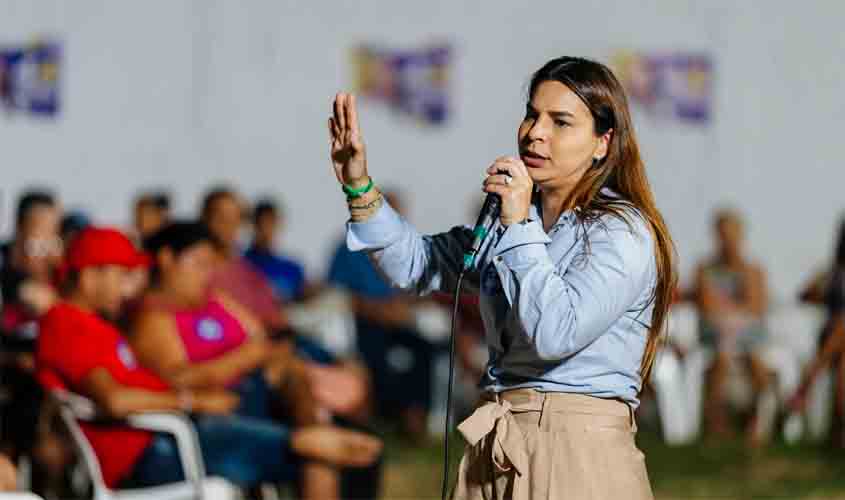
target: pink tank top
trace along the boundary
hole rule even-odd
[[[172,310],[187,357],[192,362],[200,362],[218,358],[242,345],[248,339],[248,334],[237,319],[223,307],[219,301],[211,298],[203,308],[187,310]]]

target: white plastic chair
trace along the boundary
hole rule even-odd
[[[794,303],[795,304],[785,304],[772,309],[767,317],[767,328],[770,338],[780,345],[788,346],[789,350],[799,359],[802,364],[812,359],[815,354],[819,335],[825,318],[825,311],[819,306]]]
[[[700,426],[701,397],[703,368],[707,361],[698,346],[698,315],[694,307],[686,304],[680,304],[672,307],[669,313],[667,329],[669,342],[685,350],[688,354],[682,361],[671,347],[663,349],[657,354],[651,383],[655,391],[656,401],[664,439],[669,445],[682,445],[690,442],[697,437]]]
[[[805,366],[816,354],[818,340],[825,318],[825,311],[819,306],[794,303],[778,307],[771,312],[767,319],[768,331],[777,344],[787,349],[797,361],[798,367],[793,376],[795,380],[782,389],[786,397],[790,396],[797,387],[801,374],[801,367]],[[826,434],[830,425],[833,407],[833,379],[828,369],[817,379],[810,391],[807,408],[805,412],[806,430],[811,438],[817,440]],[[788,442],[798,441],[804,432],[803,425],[800,425],[786,436]],[[791,419],[801,422],[800,415],[790,415]]]
[[[659,413],[666,443],[673,445],[685,444],[695,439],[700,434],[706,372],[713,358],[712,350],[698,344],[698,313],[693,305],[681,304],[671,308],[668,321],[669,341],[683,348],[687,353],[683,361],[670,349],[663,349],[657,357],[653,379]],[[755,401],[750,400],[750,387],[742,369],[736,365],[732,367],[728,385],[728,399],[740,405],[757,404],[762,424],[767,434],[776,419],[779,404],[787,400],[797,387],[800,377],[801,360],[812,350],[818,319],[816,312],[803,307],[793,308],[776,308],[768,318],[769,340],[757,352],[776,375],[776,385]]]
[[[192,425],[185,417],[174,413],[141,413],[132,415],[125,420],[127,427],[171,434],[175,439],[185,477],[184,481],[154,487],[122,490],[114,490],[105,485],[97,457],[80,426],[79,421],[96,423],[98,417],[95,405],[89,400],[81,396],[59,389],[50,391],[59,404],[59,410],[63,421],[67,426],[93,484],[94,500],[137,500],[146,499],[169,500],[226,500],[240,498],[240,493],[237,488],[224,479],[215,477],[206,477],[202,458],[197,437]]]
[[[356,336],[355,319],[351,307],[348,294],[340,289],[328,289],[306,304],[292,304],[287,306],[286,310],[291,326],[299,332],[313,339],[337,357],[348,357],[354,355],[356,350]]]

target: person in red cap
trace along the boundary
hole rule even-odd
[[[131,270],[148,265],[148,257],[137,251],[126,235],[112,229],[88,228],[75,238],[67,252],[61,275],[63,296],[61,301],[50,309],[42,320],[37,352],[38,368],[44,379],[58,379],[66,388],[92,399],[107,417],[121,419],[135,412],[181,410],[192,414],[207,470],[210,475],[222,476],[241,486],[252,487],[264,482],[286,482],[295,479],[298,458],[315,459],[342,466],[367,466],[380,454],[380,442],[365,435],[324,426],[312,426],[294,430],[234,415],[239,397],[224,389],[175,389],[138,363],[129,344],[112,322],[120,313],[131,282]],[[182,479],[178,456],[171,437],[114,426],[86,426],[82,427],[98,458],[106,484],[111,487],[142,487]]]

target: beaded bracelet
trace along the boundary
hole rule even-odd
[[[379,193],[377,198],[365,205],[352,205],[350,202],[347,207],[351,210],[366,210],[374,208],[378,203],[382,201],[383,197],[382,193]]]

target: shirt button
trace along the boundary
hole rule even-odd
[[[503,262],[503,257],[501,256],[497,256],[495,260],[497,261],[495,262]]]

